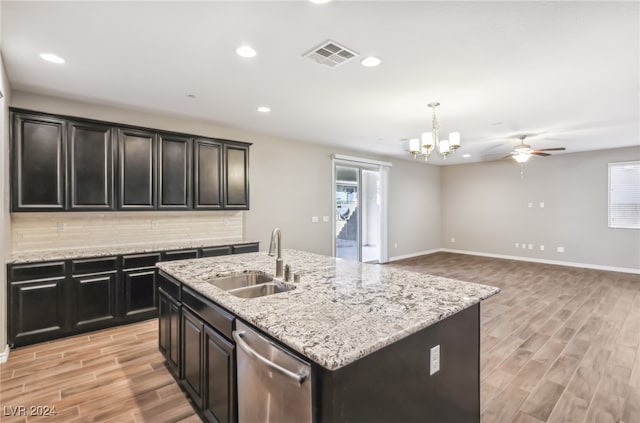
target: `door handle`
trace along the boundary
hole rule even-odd
[[[295,380],[300,386],[304,383],[308,376],[308,372],[296,373],[291,371],[275,363],[261,355],[248,345],[243,338],[245,331],[233,331],[232,335],[238,346],[250,356],[256,359],[272,370],[288,378]]]

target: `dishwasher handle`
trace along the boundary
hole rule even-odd
[[[275,363],[261,355],[246,343],[243,338],[245,331],[236,331],[238,330],[232,332],[233,337],[240,348],[250,356],[261,362],[269,368],[286,377],[293,379],[300,385],[304,383],[308,376],[308,372],[296,373],[291,371]]]

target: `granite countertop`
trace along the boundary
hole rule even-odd
[[[248,244],[261,242],[257,240],[250,240],[239,238],[228,238],[226,239],[206,239],[152,243],[138,244],[130,244],[118,246],[106,246],[35,251],[25,252],[15,252],[10,255],[7,263],[12,264],[28,263],[44,261],[73,259],[77,258],[100,257],[118,255],[185,249],[193,248]]]
[[[284,263],[290,265],[292,272],[301,273],[301,279],[291,291],[255,298],[238,298],[205,281],[219,274],[240,273],[249,269],[275,274],[275,258],[268,256],[265,252],[158,263],[160,269],[322,366],[330,370],[336,370],[498,293],[499,288],[375,265],[359,263],[295,250],[283,250]]]

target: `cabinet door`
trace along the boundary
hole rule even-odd
[[[222,144],[211,140],[196,139],[194,142],[194,209],[217,209],[222,208],[223,204],[222,163],[223,149]]]
[[[117,281],[116,272],[112,272],[86,275],[73,275],[71,285],[71,300],[70,308],[72,315],[72,324],[73,330],[89,330],[90,327],[102,327],[114,324],[117,315],[116,308],[116,285]]]
[[[196,405],[198,409],[202,409],[203,401],[203,324],[201,320],[184,308],[182,312],[182,328],[183,344],[181,367],[184,387],[192,400]]]
[[[159,323],[159,349],[165,358],[166,362],[168,368],[179,381],[181,379],[180,372],[180,327],[181,323],[180,319],[181,309],[180,305],[167,293],[160,289],[158,293]]]
[[[183,137],[159,134],[159,167],[158,182],[159,208],[164,209],[187,209],[191,207],[191,164],[192,160],[191,147],[191,139]]]
[[[114,187],[112,129],[108,126],[96,124],[69,122],[69,151],[68,155],[69,173],[69,207],[73,210],[108,210],[113,209],[113,185]]]
[[[210,422],[230,423],[235,421],[236,406],[235,391],[235,345],[227,340],[211,328],[205,326],[205,341],[204,366],[205,390],[206,394],[204,408],[204,415]]]
[[[119,166],[119,209],[154,209],[156,201],[156,194],[155,190],[156,180],[156,137],[154,133],[130,129],[119,129],[118,134]]]
[[[139,319],[155,317],[157,315],[156,280],[156,268],[144,268],[146,269],[126,270],[123,271],[124,297],[123,305],[125,318],[132,319]]]
[[[225,175],[224,207],[228,209],[249,209],[249,148],[245,146],[224,145]]]
[[[18,346],[60,337],[64,335],[65,327],[64,284],[65,276],[40,279],[35,281],[10,282],[10,293],[9,314],[10,318],[9,331],[9,342]]]
[[[12,132],[13,147],[12,152],[13,171],[12,192],[12,211],[53,210],[63,210],[65,206],[65,159],[66,137],[63,120],[52,118],[15,113],[13,117]]]

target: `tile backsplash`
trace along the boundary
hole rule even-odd
[[[208,239],[242,238],[243,234],[243,212],[216,211],[208,212],[111,212],[105,213],[93,212],[71,213],[58,212],[52,213],[12,213],[11,218],[11,245],[13,253],[56,249],[152,243]]]

